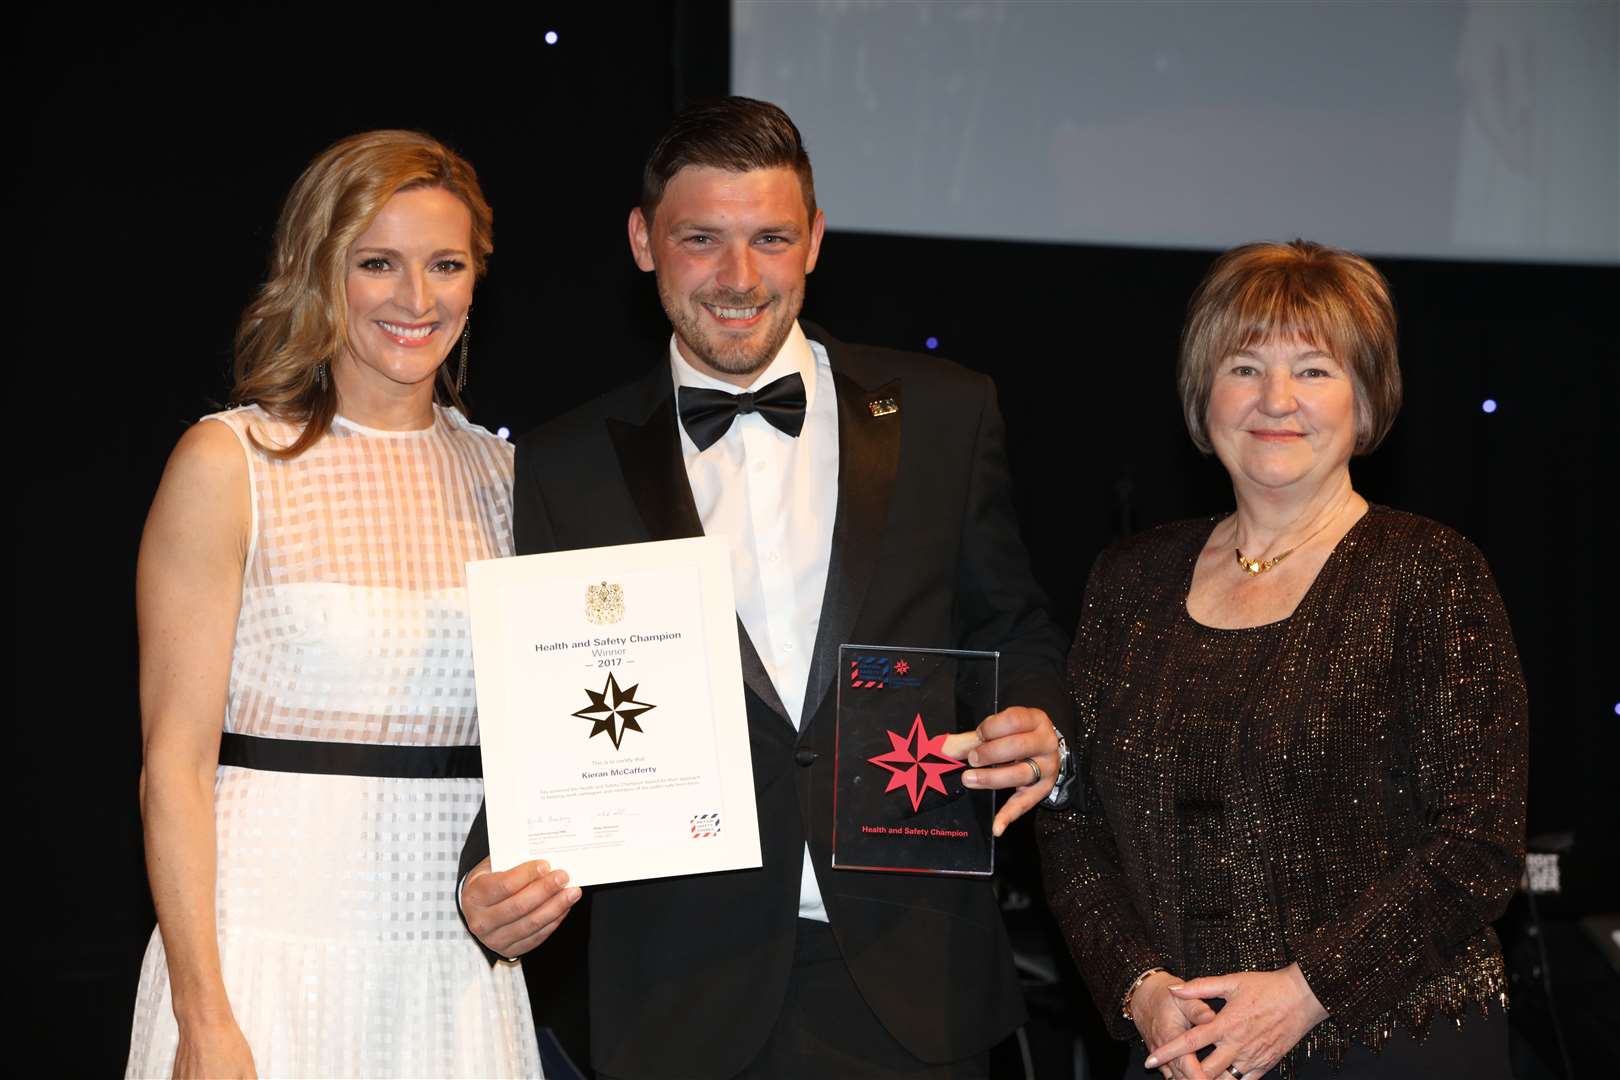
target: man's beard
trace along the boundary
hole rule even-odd
[[[705,303],[721,307],[745,308],[767,303],[765,326],[761,330],[742,339],[731,337],[705,321],[704,313],[689,307],[685,296],[672,296],[660,285],[660,299],[677,336],[690,352],[715,371],[734,376],[753,375],[770,364],[791,332],[799,306],[799,297],[785,297],[779,294],[768,294],[761,298],[725,296],[692,297],[692,304],[698,307]]]

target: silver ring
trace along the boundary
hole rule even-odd
[[[1226,1072],[1232,1076],[1236,1080],[1243,1080],[1244,1074],[1236,1069],[1235,1065],[1229,1065],[1226,1068]]]
[[[1041,780],[1043,775],[1042,771],[1037,761],[1032,757],[1025,757],[1024,762],[1032,769],[1033,775],[1030,785],[1038,784]]]

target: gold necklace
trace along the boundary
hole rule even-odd
[[[1245,557],[1240,548],[1235,547],[1234,551],[1238,565],[1251,576],[1257,576],[1273,568],[1324,530],[1338,515],[1354,495],[1354,491],[1329,515],[1319,527],[1302,540],[1286,550],[1270,559],[1252,558]]]

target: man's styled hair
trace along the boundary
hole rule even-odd
[[[1216,366],[1236,352],[1276,340],[1298,339],[1327,353],[1346,368],[1355,393],[1356,455],[1372,451],[1390,430],[1402,401],[1402,383],[1397,354],[1396,317],[1386,280],[1366,259],[1352,253],[1298,238],[1290,243],[1253,243],[1231,249],[1216,260],[1192,298],[1181,341],[1178,382],[1186,425],[1196,446],[1205,453],[1213,452],[1205,424]]]
[[[683,168],[690,166],[709,167],[735,172],[782,167],[792,168],[799,178],[809,221],[815,219],[816,205],[811,164],[798,129],[784,111],[774,104],[746,97],[732,96],[700,102],[678,113],[654,147],[644,167],[640,208],[649,228],[668,182]]]

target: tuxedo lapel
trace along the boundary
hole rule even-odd
[[[648,538],[654,541],[704,536],[682,459],[673,398],[664,375],[664,393],[642,423],[609,417],[607,423],[628,491],[647,529]]]
[[[606,422],[629,494],[647,529],[649,541],[700,537],[704,534],[683,462],[671,381],[666,366],[648,379],[645,420],[640,421],[610,418]],[[743,680],[746,686],[786,722],[790,722],[786,709],[739,617],[737,623]]]
[[[900,416],[901,386],[898,379],[868,391],[851,370],[847,350],[818,331],[814,336],[828,349],[838,401],[839,472],[837,508],[826,584],[800,728],[807,729],[836,677],[839,646],[848,641],[869,587],[897,473],[900,448]]]

